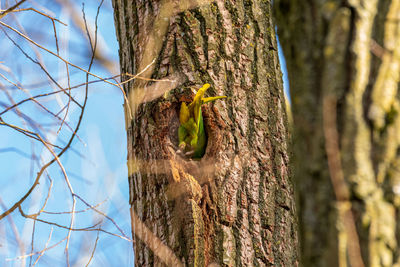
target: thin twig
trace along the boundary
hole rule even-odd
[[[1,21],[0,20],[0,25],[2,25],[7,28],[13,31],[25,39],[41,49],[58,58],[69,65],[75,68],[84,72],[88,75],[95,77],[102,80],[107,83],[111,85],[115,86],[119,88],[118,85],[108,81],[95,74],[91,73],[91,72],[84,69],[83,68],[68,61],[63,58],[50,50],[46,48],[34,41],[30,38],[22,33],[16,29],[12,27]]]
[[[112,218],[102,212],[98,210],[93,206],[92,206],[89,204],[83,199],[80,196],[76,195],[76,197],[80,200],[86,205],[99,214],[111,221],[119,231],[125,238],[129,239],[124,232]]]
[[[90,263],[93,258],[95,251],[96,250],[99,238],[99,235],[100,231],[98,231],[96,237],[95,243],[90,257],[86,265],[86,267],[88,267]],[[101,229],[101,225],[100,223],[100,227]]]
[[[27,0],[22,0],[18,2],[17,3],[1,13],[0,14],[0,19],[1,19],[9,13],[13,12],[17,7],[26,1]]]
[[[339,140],[339,135],[337,131],[336,120],[337,122],[336,115],[337,111],[336,107],[337,103],[336,97],[332,96],[325,96],[323,99],[323,128],[325,140],[325,147],[326,151],[330,176],[336,198],[338,204],[345,204],[338,208],[345,208],[344,214],[340,209],[339,214],[344,224],[348,237],[348,244],[349,260],[352,267],[364,267],[364,263],[361,254],[361,250],[358,236],[354,218],[351,208],[350,191],[344,178],[340,157]]]
[[[39,255],[36,259],[36,260],[33,265],[34,266],[36,265],[39,260],[44,254],[44,253],[47,249],[49,243],[51,239],[53,231],[53,229],[52,227],[47,241],[45,245],[43,250],[39,253]]]
[[[21,259],[29,257],[40,254],[43,252],[47,251],[53,248],[58,246],[60,244],[66,240],[66,236],[65,238],[56,243],[55,244],[40,251],[29,253],[31,254],[23,255],[10,259],[11,258],[5,260],[7,261],[19,260]]]
[[[56,148],[61,149],[63,148],[49,142],[43,140],[43,142],[38,136],[38,134],[25,129],[19,127],[15,125],[10,124],[5,122],[0,118],[0,125],[3,125],[11,128],[31,138],[41,142],[44,144],[49,145]]]
[[[15,224],[11,216],[7,218],[13,233],[19,249],[21,254],[24,254],[25,252],[25,246],[23,242],[20,237],[19,233]],[[6,209],[6,207],[3,202],[1,198],[0,199],[0,207],[1,205],[2,209]]]
[[[53,21],[55,21],[65,26],[69,26],[67,24],[49,15],[45,13],[40,11],[33,8],[25,8],[23,9],[16,9],[12,11],[13,13],[27,11],[31,11],[35,12],[52,20]]]

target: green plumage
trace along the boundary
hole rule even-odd
[[[201,105],[218,99],[224,98],[227,96],[221,96],[204,98],[205,91],[211,86],[208,84],[204,84],[202,88],[199,89],[195,96],[193,101],[187,106],[184,102],[181,104],[180,115],[180,126],[178,130],[179,148],[187,155],[191,155],[192,158],[200,158],[204,155],[207,141],[206,134],[204,128],[203,115],[202,117]]]

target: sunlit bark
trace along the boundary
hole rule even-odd
[[[143,72],[142,77],[168,81],[153,81],[133,80],[123,85],[130,103],[125,103],[127,118],[129,184],[131,209],[144,224],[164,245],[168,246],[182,263],[189,266],[206,266],[215,263],[228,266],[264,266],[268,265],[295,266],[297,262],[297,236],[294,201],[289,168],[287,119],[273,23],[271,17],[271,3],[267,1],[114,1],[116,28],[120,49],[121,72],[133,74]],[[205,156],[199,161],[184,159],[176,153],[177,147],[178,114],[181,101],[191,102],[193,95],[191,88],[199,88],[205,83],[211,83],[208,96],[227,95],[227,99],[204,106],[203,113],[208,140]],[[156,245],[148,245],[135,231],[138,227],[133,225],[135,260],[137,266],[173,265],[172,259],[150,249]],[[154,97],[147,97],[155,89]]]

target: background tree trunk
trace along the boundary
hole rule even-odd
[[[287,62],[291,91],[294,126],[294,163],[299,205],[302,258],[303,266],[346,266],[348,260],[352,260],[352,246],[358,241],[353,239],[345,218],[353,217],[356,224],[362,258],[365,266],[399,266],[400,216],[400,138],[399,95],[398,91],[400,70],[400,0],[386,1],[369,0],[347,1],[322,1],[276,0],[276,7],[279,35]],[[351,212],[344,216],[351,206]],[[361,266],[361,262],[351,264]]]
[[[127,122],[130,199],[134,214],[165,244],[170,247],[179,260],[189,266],[206,266],[212,263],[229,266],[295,266],[297,262],[297,237],[294,202],[288,160],[288,134],[283,91],[270,1],[142,1],[130,1],[114,0],[116,29],[120,47],[121,73],[142,73],[143,78],[168,79],[173,82],[149,82],[138,79],[123,84],[129,100],[125,105]],[[190,102],[194,95],[190,88],[199,88],[205,83],[211,83],[208,96],[225,95],[229,97],[202,108],[208,140],[205,156],[199,161],[184,159],[175,153],[178,143],[177,136],[179,107],[182,101]],[[135,241],[135,261],[138,266],[174,265],[172,257],[165,258],[137,236],[136,225],[132,225]],[[134,119],[130,119],[131,110],[134,114]]]

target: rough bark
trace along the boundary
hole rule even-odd
[[[128,157],[130,200],[134,214],[187,266],[207,266],[213,263],[223,266],[295,266],[297,262],[297,236],[296,215],[289,168],[287,119],[273,22],[271,16],[271,3],[267,1],[151,1],[113,0],[122,73],[137,73],[148,67],[143,73],[145,77],[155,79],[169,79],[174,82],[150,82],[137,79],[124,84],[124,88],[130,103],[125,103],[127,121]],[[199,161],[186,159],[176,154],[178,143],[177,136],[179,107],[182,101],[190,102],[194,95],[191,88],[199,88],[205,83],[211,83],[208,96],[225,95],[229,97],[202,108],[208,140],[205,156]],[[151,250],[135,232],[136,225],[132,225],[135,242],[135,262],[137,266],[173,265],[172,260],[161,259],[157,251]],[[161,96],[152,100],[149,94]],[[173,90],[158,90],[164,86]]]
[[[355,222],[363,262],[367,266],[399,266],[400,216],[400,174],[399,170],[400,156],[399,76],[400,72],[400,1],[357,0],[353,1],[324,1],[277,0],[275,4],[278,23],[278,31],[287,63],[291,91],[294,126],[294,175],[297,188],[302,261],[304,266],[345,266],[351,259],[351,246],[357,241],[349,237],[349,230],[342,215],[350,209]],[[334,147],[337,140],[337,153],[330,153],[330,148]],[[343,194],[337,194],[337,188],[344,186]],[[329,125],[330,116],[338,118]],[[339,178],[341,174],[345,182],[340,184]],[[328,133],[337,133],[337,139]]]

